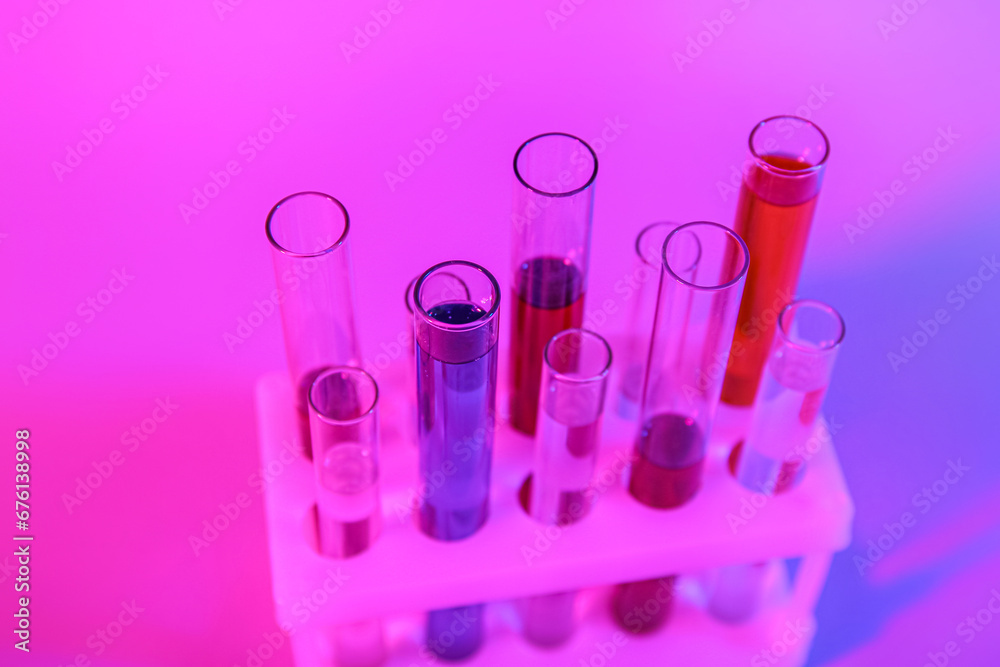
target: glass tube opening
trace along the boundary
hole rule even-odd
[[[771,117],[760,122],[752,131],[749,138],[749,147],[752,155],[759,166],[775,174],[792,177],[804,177],[822,168],[828,158],[830,147],[829,142],[825,134],[817,125],[803,118],[787,115]]]
[[[843,340],[845,333],[845,326],[842,318],[836,310],[827,304],[814,300],[799,300],[786,305],[779,318],[779,331],[783,341],[803,352],[826,352],[837,348]]]
[[[436,326],[449,331],[461,331],[478,328],[497,313],[500,302],[500,290],[499,285],[493,276],[481,266],[464,260],[453,260],[433,266],[419,277],[415,286],[413,302],[421,319],[431,322]],[[475,307],[472,313],[463,313],[466,317],[460,318],[443,316],[438,312],[431,312],[436,308],[446,304],[464,301]],[[443,272],[452,277],[465,287],[464,295],[461,290],[431,288]]]
[[[458,276],[451,272],[441,271],[431,275],[422,287],[426,291],[425,299],[435,303],[440,303],[446,301],[470,301],[471,297],[468,285]],[[408,283],[404,296],[405,306],[410,315],[414,315],[414,303],[415,285],[421,276],[419,274]]]
[[[597,334],[583,329],[568,329],[554,336],[546,346],[543,355],[546,363],[553,372],[554,377],[562,381],[591,381],[605,377],[610,369],[612,358],[612,351],[605,339]]]
[[[278,202],[268,214],[266,222],[266,233],[269,241],[276,250],[294,257],[318,257],[334,250],[344,242],[349,230],[349,217],[345,207],[334,197],[318,192],[300,192],[286,197]]]
[[[554,197],[568,197],[583,191],[593,183],[596,178],[598,167],[597,155],[586,142],[572,135],[558,132],[539,135],[528,140],[521,145],[514,156],[514,171],[519,182],[537,194]]]
[[[652,223],[643,228],[637,236],[634,247],[638,260],[644,264],[654,268],[659,269],[662,263],[662,254],[663,244],[666,238],[672,230],[679,226],[678,223],[663,221]]]
[[[332,425],[342,424],[349,425],[363,420],[374,411],[378,398],[378,389],[375,380],[364,370],[351,367],[338,367],[326,370],[314,380],[309,395],[309,402],[317,417]]]
[[[663,245],[662,260],[664,269],[675,280],[688,287],[705,291],[725,290],[742,280],[749,266],[749,252],[743,239],[730,229],[717,223],[700,221],[682,225],[670,233]]]

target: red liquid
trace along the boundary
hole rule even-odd
[[[515,303],[512,309],[511,338],[512,342],[509,375],[511,425],[521,432],[534,435],[536,429],[539,393],[544,347],[554,335],[566,329],[581,326],[584,313],[584,298],[583,275],[568,259],[542,256],[523,263],[514,280]]]
[[[612,612],[619,625],[633,634],[642,634],[651,632],[662,626],[670,616],[673,604],[675,575],[660,578],[620,584],[616,589],[612,599]]]
[[[797,177],[777,175],[754,164],[745,176],[740,193],[734,229],[746,243],[751,256],[726,375],[720,400],[733,405],[751,406],[754,402],[761,374],[771,347],[778,314],[793,299],[820,186],[820,172],[813,172]],[[785,156],[767,156],[762,159],[769,164],[786,171],[800,171],[809,169],[813,166]]]
[[[672,508],[682,505],[695,495],[700,487],[701,476],[705,453],[705,441],[702,432],[692,419],[676,414],[659,414],[650,419],[640,432],[629,480],[629,493],[645,505],[660,509]]]

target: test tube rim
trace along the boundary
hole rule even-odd
[[[783,342],[798,351],[811,354],[821,354],[830,352],[838,349],[843,340],[846,333],[846,325],[840,313],[835,308],[824,302],[816,299],[798,299],[791,302],[784,307],[779,315],[777,328]],[[791,312],[793,308],[797,309],[803,306],[815,307],[834,316],[839,327],[839,336],[830,344],[822,347],[818,346],[806,345],[792,339],[786,327],[790,322],[786,323],[786,315]]]
[[[598,160],[596,152],[587,142],[572,134],[561,132],[547,132],[532,137],[521,144],[515,153],[513,160],[513,165],[515,176],[524,187],[537,194],[548,197],[571,197],[588,189],[595,182],[598,171]],[[588,180],[582,185],[570,191],[555,193],[542,190],[529,184],[522,176],[518,168],[518,160],[521,153],[529,144],[539,139],[552,136],[560,136],[569,138],[582,144],[590,153],[593,159],[593,170]]]
[[[348,426],[360,423],[371,416],[376,410],[380,393],[377,381],[364,369],[354,366],[333,366],[325,369],[313,380],[308,393],[308,402],[313,413],[325,423],[338,426]],[[340,420],[329,417],[317,407],[313,399],[313,390],[321,380],[336,372],[348,372],[364,376],[371,384],[374,389],[374,393],[371,405],[355,418],[347,420]]]
[[[789,114],[781,114],[764,119],[755,125],[748,138],[748,144],[750,152],[759,167],[767,171],[786,177],[805,177],[813,175],[824,167],[829,157],[831,148],[829,140],[826,134],[818,125],[807,119]],[[797,121],[809,125],[818,132],[824,143],[824,151],[822,159],[815,164],[806,169],[796,170],[790,170],[777,167],[767,162],[764,158],[754,147],[754,135],[768,123],[784,119]]]
[[[693,221],[679,226],[666,237],[661,252],[662,268],[679,283],[689,288],[705,292],[714,292],[723,291],[737,284],[746,277],[749,266],[749,250],[743,238],[732,229],[721,224],[709,221]],[[743,263],[741,268],[734,277],[725,283],[718,285],[697,285],[682,278],[670,267],[666,257],[666,249],[674,235],[690,227],[698,225],[708,225],[719,229],[732,238],[736,240],[743,253]],[[699,258],[701,255],[702,245],[699,238]]]
[[[409,282],[404,293],[404,302],[407,311],[411,316],[415,314],[411,304],[411,298],[415,291],[416,284],[422,274],[419,274],[409,281]],[[460,277],[452,273],[444,272],[453,277],[465,287],[466,297],[471,299],[468,288],[468,286]]]
[[[298,258],[315,258],[332,252],[345,243],[350,227],[350,218],[345,206],[337,199],[331,195],[317,191],[302,191],[288,195],[275,204],[269,212],[265,222],[265,229],[268,240],[274,249],[288,256]],[[338,239],[328,247],[311,253],[305,253],[297,252],[287,249],[277,242],[272,233],[271,228],[272,220],[281,206],[292,199],[306,196],[317,196],[323,198],[336,205],[339,209],[343,216],[344,228]]]
[[[501,296],[500,286],[493,274],[481,265],[465,260],[450,260],[433,265],[420,275],[413,289],[413,302],[420,316],[433,326],[449,331],[472,331],[481,327],[490,322],[499,311]],[[454,265],[462,265],[483,273],[487,278],[492,286],[495,297],[490,309],[484,316],[474,321],[463,324],[453,324],[433,319],[417,298],[424,281],[429,275],[440,269]],[[468,294],[468,284],[466,288]]]
[[[607,377],[613,360],[613,352],[611,346],[603,336],[590,330],[582,328],[569,328],[555,334],[546,344],[543,350],[543,360],[553,377],[568,383],[576,383],[580,384],[593,382]],[[600,372],[584,377],[575,377],[555,370],[548,358],[550,346],[556,339],[568,333],[585,334],[598,340],[603,345],[607,352],[607,361],[603,368]]]
[[[636,254],[640,261],[648,266],[655,268],[659,268],[659,262],[649,262],[641,249],[640,244],[646,233],[659,226],[669,226],[673,228],[679,227],[681,223],[670,221],[655,221],[644,226],[636,236],[634,243],[634,247]]]

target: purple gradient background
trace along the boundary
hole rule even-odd
[[[363,352],[371,357],[400,331],[403,287],[421,268],[456,257],[483,263],[507,286],[512,154],[525,138],[553,129],[596,138],[609,118],[628,126],[600,154],[588,311],[614,294],[613,284],[629,270],[630,239],[643,225],[656,219],[732,221],[736,201],[716,188],[743,159],[747,134],[757,120],[807,104],[814,86],[830,94],[812,113],[833,144],[799,294],[829,301],[842,311],[849,329],[825,410],[841,428],[837,447],[857,505],[855,544],[837,557],[818,610],[819,628],[810,663],[817,665],[920,664],[948,640],[959,640],[961,665],[992,665],[1000,653],[1000,622],[995,621],[966,645],[954,628],[1000,588],[1000,457],[996,424],[1000,280],[990,282],[959,312],[946,302],[947,292],[1000,250],[996,188],[1000,134],[997,129],[1000,6],[985,2],[928,2],[886,39],[877,26],[893,12],[893,2],[587,2],[553,29],[546,16],[559,2],[454,3],[402,0],[403,10],[348,64],[339,46],[387,2],[244,1],[221,19],[211,0],[162,3],[70,2],[15,51],[8,35],[0,49],[3,76],[0,270],[3,274],[0,438],[11,485],[15,428],[32,429],[34,557],[32,564],[33,652],[28,660],[5,639],[0,662],[59,665],[84,652],[98,665],[245,665],[246,651],[274,629],[262,502],[246,481],[259,466],[252,394],[255,378],[285,364],[279,317],[275,314],[230,353],[223,337],[276,287],[262,224],[269,208],[287,193],[314,188],[342,199],[352,216]],[[911,498],[959,458],[973,469],[863,577],[851,559],[912,505]],[[253,504],[197,558],[187,538],[241,491]],[[69,514],[59,497],[117,448],[126,460],[82,505]],[[912,360],[894,372],[886,357],[940,307],[952,318]],[[243,171],[187,225],[178,210],[229,160],[239,160]],[[448,140],[391,192],[383,174],[439,126]],[[106,116],[116,127],[77,168],[58,180],[51,165]],[[71,320],[82,330],[26,387],[16,370]],[[849,240],[843,227],[897,178],[907,189],[864,234]],[[146,611],[98,658],[86,639],[133,599]],[[137,451],[128,452],[119,438],[167,396],[180,406]],[[734,21],[681,73],[671,57],[726,8]],[[297,116],[251,163],[238,153],[240,143],[267,123],[275,106]],[[135,279],[89,324],[76,310],[123,266]],[[913,183],[901,166],[950,126],[960,139]],[[123,120],[111,104],[158,64],[169,75]],[[456,129],[441,117],[489,75],[501,85]],[[8,0],[0,11],[5,36],[40,8],[33,0]],[[0,571],[1,609],[13,610],[10,575]],[[287,644],[267,665],[292,664]],[[624,330],[620,313],[601,333]]]

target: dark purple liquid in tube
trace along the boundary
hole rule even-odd
[[[425,493],[418,516],[421,531],[434,539],[450,541],[471,537],[486,521],[489,514],[489,493],[492,452],[496,423],[495,406],[499,315],[495,307],[489,312],[471,301],[446,301],[423,308],[415,320],[418,412],[419,473]],[[482,643],[484,604],[428,611],[426,645],[434,653],[445,660],[460,660],[474,653]],[[493,303],[498,306],[499,292],[493,280]]]

